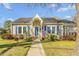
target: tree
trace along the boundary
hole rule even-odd
[[[76,40],[77,46],[76,44],[77,48],[76,46],[77,50],[75,51],[77,51],[77,55],[79,55],[79,3],[77,3],[76,6],[77,13],[76,16],[76,21],[75,19],[77,26],[77,35]]]
[[[6,29],[2,28],[0,28],[0,35],[1,35],[7,32]]]
[[[10,31],[10,29],[12,22],[11,20],[6,20],[4,23],[4,27],[9,33]]]

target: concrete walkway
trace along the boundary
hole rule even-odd
[[[40,41],[41,40],[37,39],[35,40],[34,40],[30,49],[28,52],[27,56],[45,56],[45,54]]]

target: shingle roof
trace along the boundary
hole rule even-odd
[[[66,20],[67,19],[63,19],[58,21],[60,24],[61,22],[66,23],[76,23],[74,21]]]
[[[21,23],[30,23],[32,19],[33,18],[20,18],[16,20],[12,23],[14,24]]]
[[[72,21],[62,19],[64,20],[62,20],[54,18],[41,18],[43,21],[43,23],[75,23]],[[14,24],[23,23],[30,23],[31,22],[33,18],[20,18],[16,20],[12,23]]]
[[[54,18],[41,18],[43,19],[43,23],[57,23],[58,21],[58,19]]]

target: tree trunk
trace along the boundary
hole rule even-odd
[[[77,51],[76,49],[77,55],[79,55],[79,3],[77,3],[76,6],[77,13],[76,16],[76,21],[75,19],[77,26],[77,31],[76,42],[77,43],[76,47]]]

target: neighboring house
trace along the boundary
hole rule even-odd
[[[76,24],[72,21],[65,20],[61,20],[54,18],[41,18],[37,15],[33,18],[20,18],[16,20],[12,23],[11,29],[11,33],[14,35],[25,34],[23,33],[29,32],[27,33],[31,36],[37,36],[42,35],[42,31],[43,32],[46,34],[47,33],[56,34],[60,36],[66,35],[70,35],[74,33],[75,32],[74,29]]]

